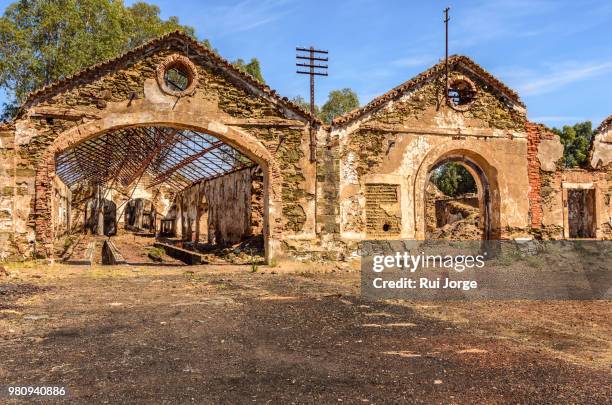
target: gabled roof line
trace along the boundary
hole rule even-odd
[[[364,106],[353,110],[341,116],[334,119],[332,125],[339,125],[347,123],[377,109],[389,101],[398,98],[407,91],[413,89],[429,80],[438,74],[444,72],[445,66],[445,61],[443,60],[409,80],[392,89],[386,93],[374,99]],[[481,77],[495,88],[517,104],[524,108],[525,106],[515,91],[508,87],[492,75],[479,65],[466,56],[460,55],[454,55],[449,57],[449,65],[463,64],[475,74]]]
[[[596,134],[603,133],[606,129],[611,128],[612,128],[612,114],[611,114],[602,121],[599,126],[595,129],[594,133]]]
[[[49,95],[56,91],[61,91],[62,87],[69,85],[71,82],[83,79],[113,65],[124,62],[131,57],[143,52],[152,47],[172,39],[176,39],[187,42],[190,50],[195,49],[199,54],[204,55],[220,66],[229,70],[229,72],[246,82],[246,84],[254,87],[274,99],[288,108],[295,111],[306,118],[312,120],[320,125],[321,121],[299,105],[293,102],[286,97],[282,97],[274,90],[267,85],[260,82],[251,75],[237,68],[231,63],[216,53],[207,48],[189,36],[177,30],[150,40],[117,56],[117,57],[92,65],[73,74],[42,87],[30,93],[22,105],[22,108],[29,106],[38,99]]]

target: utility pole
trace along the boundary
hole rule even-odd
[[[328,76],[327,70],[329,65],[325,64],[317,64],[317,62],[328,62],[328,57],[323,55],[328,55],[328,51],[318,50],[311,46],[310,48],[303,48],[297,47],[296,50],[297,53],[296,58],[297,59],[296,66],[298,67],[297,74],[305,74],[310,76],[310,111],[314,121],[315,113],[315,76]],[[310,129],[310,159],[312,162],[316,161],[316,141],[313,126],[314,122],[311,122]],[[299,68],[308,68],[307,72]]]
[[[448,23],[450,19],[448,13],[450,9],[449,7],[444,9],[445,20],[444,18],[445,28],[445,83],[445,99],[448,100],[449,86],[449,75],[448,54],[448,46],[449,42],[448,40],[449,36],[448,27]]]

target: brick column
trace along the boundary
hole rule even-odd
[[[526,126],[528,145],[527,149],[529,189],[528,193],[530,220],[530,224],[532,228],[542,228],[543,213],[541,191],[542,178],[541,177],[541,165],[538,156],[538,149],[542,139],[552,139],[556,136],[543,125],[527,122]]]

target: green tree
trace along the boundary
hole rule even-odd
[[[306,101],[302,96],[297,96],[290,100],[294,103],[297,104],[305,110],[310,112],[310,102]],[[315,115],[318,116],[320,115],[320,107],[315,104],[314,109],[315,107]]]
[[[244,72],[249,74],[262,83],[266,83],[261,72],[260,61],[256,58],[252,58],[250,62],[246,64],[243,59],[238,59],[232,63],[239,69]]]
[[[592,125],[591,121],[584,121],[571,126],[566,125],[561,129],[553,128],[552,131],[558,135],[562,144],[564,145],[564,149],[563,162],[564,166],[569,168],[574,167],[583,167],[587,162],[589,151],[593,137]]]
[[[359,107],[359,100],[357,94],[349,88],[343,88],[345,89],[331,91],[328,97],[328,101],[323,105],[319,117],[325,122],[329,124],[334,118]]]
[[[432,181],[438,189],[448,196],[453,197],[459,196],[468,193],[475,193],[477,190],[475,182],[472,176],[463,165],[453,162],[449,162],[436,169],[432,175]]]
[[[28,94],[38,88],[70,75],[88,66],[114,57],[152,38],[174,30],[180,30],[194,37],[194,29],[188,26],[181,25],[176,17],[171,17],[167,20],[161,19],[159,7],[142,2],[136,3],[126,8],[121,0],[20,0],[9,5],[0,20],[0,88],[7,92],[11,99],[5,107],[5,115],[25,99]],[[206,40],[204,45],[211,46]]]

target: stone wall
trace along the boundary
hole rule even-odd
[[[261,181],[259,168],[248,168],[210,180],[203,181],[179,193],[176,197],[176,205],[180,221],[177,227],[182,229],[181,235],[184,240],[195,240],[196,228],[201,222],[201,216],[206,216],[207,230],[200,230],[198,237],[199,241],[222,246],[234,244],[262,231],[261,224],[263,205],[262,196],[260,192],[253,193],[254,190],[261,190]],[[207,207],[203,211],[200,207]]]
[[[53,228],[53,235],[56,240],[70,232],[71,226],[71,219],[72,195],[71,191],[66,184],[61,181],[57,176],[53,180],[52,216]]]
[[[565,239],[570,237],[569,226],[569,220],[570,214],[568,210],[569,190],[580,189],[593,190],[595,199],[594,204],[595,237],[599,239],[612,239],[612,172],[581,169],[565,169],[548,174],[544,177],[542,189],[542,204],[543,210],[542,225],[536,235],[549,239]]]
[[[554,172],[560,169],[560,160],[563,156],[563,147],[556,135],[542,125],[528,122],[526,126],[528,138],[527,160],[529,181],[529,187],[528,196],[530,207],[530,226],[535,229],[541,228],[543,216],[542,200],[549,197],[550,191],[550,187],[549,174]]]
[[[399,193],[398,186],[390,184],[366,184],[365,188],[366,208],[366,232],[368,237],[376,238],[380,237],[385,238],[396,236],[400,234],[401,224],[401,211],[399,201]]]
[[[310,118],[289,102],[280,98],[270,89],[244,77],[215,55],[199,48],[188,39],[178,34],[172,34],[114,60],[96,67],[48,89],[44,89],[27,102],[15,123],[17,182],[23,184],[26,191],[22,202],[26,212],[24,221],[12,224],[17,234],[29,237],[36,235],[39,251],[51,253],[50,245],[53,239],[51,210],[52,184],[55,153],[96,134],[119,126],[158,123],[171,126],[175,125],[209,131],[264,166],[269,206],[264,219],[271,215],[266,236],[277,240],[284,235],[307,235],[312,238],[315,232],[315,165],[308,159]],[[163,93],[156,79],[156,69],[168,57],[176,54],[186,55],[197,68],[198,82],[193,94],[179,98]],[[29,245],[19,242],[27,250]]]
[[[493,234],[507,238],[529,234],[528,212],[530,206],[523,196],[528,188],[527,161],[527,141],[525,109],[521,106],[501,97],[491,85],[468,70],[455,66],[449,80],[467,78],[475,85],[475,97],[468,109],[453,108],[446,104],[443,94],[444,76],[440,74],[396,96],[375,109],[331,129],[331,136],[338,138],[340,162],[339,191],[341,234],[344,239],[361,240],[374,234],[368,230],[368,184],[383,184],[398,188],[399,232],[386,235],[395,238],[423,238],[425,234],[425,190],[430,170],[445,159],[464,159],[479,167],[486,178],[486,185],[490,190]]]
[[[590,153],[590,168],[598,170],[612,170],[612,115],[609,115],[598,127],[595,132],[595,136]]]
[[[557,167],[561,143],[544,128],[527,122],[525,109],[516,94],[464,57],[453,57],[449,81],[465,80],[473,85],[473,99],[464,107],[446,103],[444,70],[440,64],[427,71],[347,117],[326,128],[288,100],[234,69],[230,64],[181,34],[170,34],[37,92],[25,103],[13,125],[0,125],[0,259],[51,255],[53,239],[65,231],[61,206],[68,196],[55,177],[55,155],[80,142],[117,129],[132,126],[167,126],[206,132],[241,151],[261,167],[260,183],[256,186],[236,173],[222,180],[202,184],[176,196],[180,190],[158,188],[145,192],[137,188],[133,198],[149,198],[161,215],[177,218],[177,233],[190,240],[199,228],[194,220],[201,216],[203,196],[217,228],[212,234],[224,244],[261,230],[266,238],[266,251],[300,257],[334,258],[349,257],[359,241],[376,234],[386,223],[390,228],[384,235],[396,238],[423,238],[425,234],[425,191],[431,169],[445,159],[462,159],[482,170],[495,236],[506,238],[529,236],[558,238],[567,232],[563,208],[566,190],[574,181],[595,189],[597,237],[610,237],[610,164],[612,160],[610,125],[600,128],[591,155],[591,169],[582,171],[565,171]],[[197,81],[189,94],[169,94],[160,83],[158,68],[179,55],[192,63]],[[86,190],[71,190],[73,227],[84,212]],[[112,191],[110,198],[118,207],[126,201],[132,189]],[[242,196],[242,204],[228,206],[223,193]],[[310,130],[315,134],[317,159],[310,161]],[[247,205],[258,214],[246,220]],[[395,189],[395,199],[380,200],[380,194],[390,198]]]

